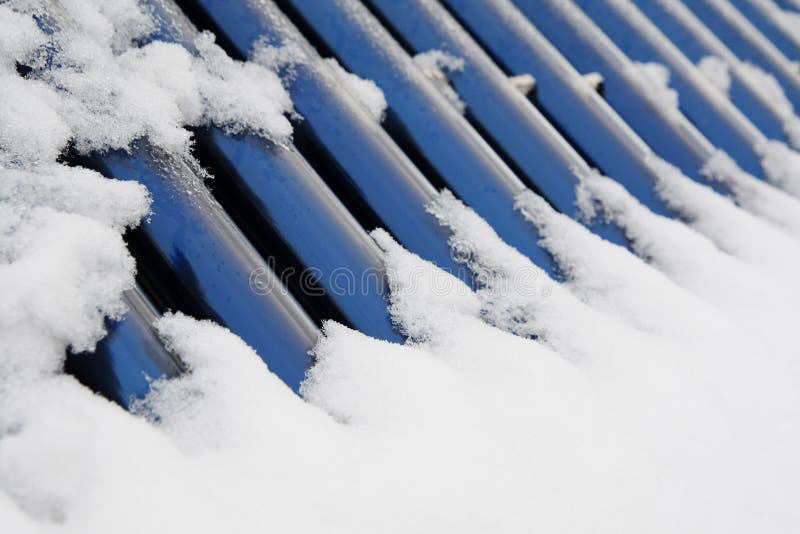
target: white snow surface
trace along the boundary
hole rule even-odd
[[[679,105],[679,97],[677,91],[669,87],[670,73],[669,68],[660,63],[654,62],[640,62],[634,61],[633,64],[643,79],[655,94],[655,98],[670,109],[678,109]]]
[[[728,64],[723,58],[713,55],[709,55],[703,57],[697,65],[698,68],[708,80],[721,91],[728,96],[731,84],[731,78]]]
[[[163,340],[190,368],[181,378],[158,381],[132,414],[92,393],[60,370],[65,348],[90,349],[103,334],[102,316],[123,314],[120,293],[131,285],[135,266],[119,235],[149,212],[148,194],[139,184],[106,179],[89,170],[61,165],[56,158],[70,141],[82,151],[125,146],[141,136],[176,156],[189,157],[186,125],[212,122],[236,131],[244,128],[279,141],[288,137],[290,101],[269,69],[230,61],[204,33],[195,56],[164,42],[130,49],[133,38],[149,32],[148,17],[133,0],[64,0],[65,12],[81,15],[50,37],[38,30],[30,15],[39,3],[28,0],[0,4],[0,234],[0,527],[3,532],[91,533],[192,532],[358,532],[793,533],[800,530],[797,496],[800,491],[800,356],[796,341],[797,304],[800,293],[800,200],[745,174],[723,153],[715,154],[703,171],[730,186],[734,199],[723,198],[657,158],[658,191],[681,220],[655,216],[612,180],[593,172],[580,176],[579,205],[588,219],[601,218],[622,227],[635,253],[604,241],[530,192],[519,195],[516,208],[539,232],[565,277],[558,282],[502,241],[485,221],[445,190],[428,209],[451,233],[451,243],[482,283],[476,291],[402,248],[382,229],[371,234],[384,253],[391,289],[390,313],[410,341],[403,346],[373,339],[331,321],[326,324],[300,398],[292,393],[245,343],[219,325],[175,313],[156,323]],[[63,72],[34,70],[26,79],[17,75],[15,63],[36,65],[48,43],[61,44]],[[774,176],[800,170],[792,154],[776,153]]]
[[[327,58],[323,61],[328,64],[336,76],[339,81],[355,99],[367,112],[374,121],[380,123],[384,118],[387,105],[385,97],[381,89],[371,80],[362,78],[355,74],[349,72],[342,67],[335,58]]]

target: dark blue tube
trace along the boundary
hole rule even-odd
[[[606,101],[594,91],[580,74],[524,15],[508,0],[442,0],[510,75],[532,74],[537,82],[536,101],[547,113],[605,173],[624,184],[629,191],[646,204],[647,197],[640,191],[652,182],[652,171],[645,161],[651,150]],[[707,182],[698,171],[712,155],[713,146],[681,116],[667,115],[661,110],[652,108],[652,114],[640,118],[639,123],[652,147],[658,154],[682,168],[686,174],[699,181]],[[648,104],[639,98],[638,85],[619,83],[620,88],[631,90],[632,113]],[[610,56],[597,52],[600,58]]]
[[[522,183],[469,125],[419,72],[411,60],[376,21],[365,27],[353,20],[353,27],[340,26],[350,18],[332,2],[321,2],[317,4],[296,4],[305,15],[306,11],[315,15],[307,21],[315,25],[322,22],[319,35],[351,71],[376,81],[386,96],[389,104],[388,121],[395,125],[392,132],[400,145],[415,152],[423,158],[427,173],[436,175],[442,182],[486,219],[504,239],[538,264],[552,272],[553,266],[551,257],[537,245],[538,233],[514,208],[514,198],[525,188]],[[230,32],[230,38],[243,51],[260,36],[271,42],[285,42],[290,34],[291,24],[271,1],[259,2],[257,11],[250,8],[248,3],[233,3],[222,0],[199,0],[195,5],[200,5],[218,26]],[[320,113],[326,101],[316,102],[308,95],[302,95],[306,88],[293,84],[292,95],[301,114]],[[388,48],[374,41],[376,31],[394,47]],[[345,137],[348,133],[343,124],[339,134],[343,142],[353,142]],[[372,19],[359,3],[358,7]],[[337,35],[342,39],[328,40]],[[374,181],[381,176],[369,176]]]
[[[614,109],[658,155],[679,168],[686,175],[698,181],[706,180],[699,172],[713,153],[714,147],[683,114],[667,109],[650,95],[651,90],[643,81],[630,61],[608,37],[581,11],[573,4],[555,0],[530,1],[526,0],[513,0],[517,7],[580,73],[599,72],[604,78],[604,98]],[[525,47],[527,57],[508,63],[516,68],[525,69],[538,64],[537,53],[533,42]],[[552,96],[552,105],[561,105],[556,94]]]
[[[560,211],[571,214],[574,208],[575,169],[588,169],[587,164],[523,94],[513,86],[504,74],[447,12],[438,3],[421,0],[407,0],[403,2],[388,0],[371,0],[364,3],[380,15],[382,20],[398,33],[415,54],[436,50],[447,52],[463,61],[463,69],[449,73],[449,79],[461,98],[468,105],[467,111],[481,127],[494,141],[527,179],[534,182]]]
[[[154,330],[153,323],[158,316],[140,287],[125,292],[124,299],[129,309],[121,321],[106,320],[107,333],[92,353],[68,354],[64,369],[80,380],[84,385],[127,408],[137,399],[143,398],[148,392],[151,381],[161,377],[174,377],[182,371],[182,365],[178,359],[165,350]]]
[[[737,10],[726,1],[714,0],[695,0],[684,4],[743,61],[749,61],[774,75],[780,83],[795,109],[800,109],[800,73],[797,66],[789,60]]]
[[[790,140],[784,129],[784,118],[778,108],[743,75],[738,58],[687,8],[677,0],[640,0],[636,3],[642,11],[681,51],[693,64],[697,64],[705,57],[714,56],[728,63],[731,82],[729,94],[731,100],[768,138]]]
[[[146,250],[147,258],[139,254],[143,282],[150,293],[168,299],[180,293],[182,298],[175,301],[186,311],[216,320],[243,338],[291,388],[297,390],[311,361],[308,351],[315,341],[317,333],[315,326],[294,299],[286,293],[277,277],[230,220],[199,179],[185,164],[163,155],[155,156],[151,150],[140,148],[131,154],[116,150],[96,158],[96,166],[107,175],[120,179],[135,180],[147,187],[153,198],[153,215],[137,230],[144,238],[138,251]]]
[[[775,0],[775,4],[785,10],[797,13],[800,12],[800,0]]]
[[[552,260],[536,243],[538,235],[534,228],[513,209],[515,197],[526,188],[523,184],[456,110],[423,75],[410,58],[370,13],[358,2],[291,1],[301,20],[316,31],[317,35],[350,70],[363,77],[375,80],[386,96],[394,126],[390,125],[390,131],[400,143],[415,152],[458,195],[487,220],[505,241],[527,255],[536,263],[552,272]]]
[[[205,162],[209,162],[216,175],[215,189],[224,190],[229,194],[222,196],[225,206],[265,257],[273,255],[275,239],[291,259],[282,263],[298,263],[305,271],[294,274],[301,278],[293,285],[297,298],[313,307],[311,288],[304,285],[304,278],[314,278],[319,287],[335,305],[344,320],[367,335],[402,343],[403,338],[393,330],[384,297],[383,264],[377,247],[319,176],[291,144],[280,146],[251,135],[228,135],[216,127],[199,134],[198,144]],[[168,4],[153,2],[160,25],[165,28],[159,36],[190,46],[197,32],[177,10],[167,11]],[[445,241],[440,241],[442,249],[446,251]]]
[[[586,163],[566,143],[529,101],[523,97],[491,59],[440,4],[431,0],[409,0],[399,3],[388,0],[369,0],[369,4],[381,14],[417,53],[433,49],[440,49],[464,60],[464,69],[451,75],[453,84],[481,124],[531,176],[543,170],[545,176],[535,181],[545,192],[552,190],[563,198],[560,208],[570,214],[574,203],[574,169],[586,168]],[[552,102],[554,88],[557,94],[558,105],[544,106],[548,113],[581,148],[599,168],[624,184],[632,194],[658,214],[668,214],[667,208],[654,192],[655,176],[644,159],[650,151],[610,108],[561,57],[562,62],[557,73],[552,70],[543,74],[547,79],[537,86],[537,100]],[[494,6],[485,1],[450,2],[463,22],[472,28],[479,27],[476,33],[490,42],[500,35],[506,37],[511,33],[491,10]],[[499,58],[505,51],[517,55],[525,47],[516,42],[507,42],[501,50],[491,49]],[[540,83],[540,68],[532,73]]]
[[[378,248],[301,155],[290,145],[286,147],[272,145],[252,135],[231,136],[215,128],[200,136],[199,145],[217,164],[215,182],[226,180],[235,192],[231,201],[227,203],[229,212],[250,208],[253,215],[248,233],[256,244],[264,232],[277,232],[279,238],[306,269],[305,274],[297,273],[300,293],[314,291],[304,286],[304,276],[311,275],[335,304],[349,323],[364,333],[379,338],[400,342],[404,339],[393,330],[385,299],[384,270]],[[268,254],[269,240],[265,239],[266,244],[257,248]]]
[[[621,4],[605,0],[575,0],[585,12],[615,43],[631,60],[646,62],[658,62],[670,69],[670,86],[678,91],[680,109],[712,143],[724,150],[746,171],[756,176],[764,177],[761,165],[761,157],[754,148],[765,139],[759,130],[708,80],[694,66],[632,3]]]
[[[745,0],[728,0],[737,9],[790,60],[800,61],[800,38],[795,31],[783,25],[780,20],[782,13],[771,10],[773,6],[765,5],[763,1]]]
[[[385,227],[407,248],[454,274],[461,271],[450,257],[446,232],[425,208],[434,198],[435,189],[384,131],[338,83],[330,69],[288,20],[271,5],[259,10],[247,2],[235,3],[201,0],[193,3],[190,12],[197,17],[209,18],[215,24],[215,29],[240,57],[247,56],[255,41],[263,37],[276,46],[290,45],[303,49],[304,60],[290,66],[291,76],[284,76],[284,82],[291,95],[295,108],[303,115],[303,121],[296,126],[295,139],[305,150],[323,153],[316,159],[331,161],[319,172],[343,194],[355,199],[374,215],[373,225]]]

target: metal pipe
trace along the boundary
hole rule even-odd
[[[713,144],[724,150],[746,171],[764,179],[760,153],[755,148],[766,143],[766,137],[705,77],[633,3],[625,0],[574,0],[598,26],[631,60],[643,62],[658,62],[670,70],[670,86],[679,92],[679,108]]]

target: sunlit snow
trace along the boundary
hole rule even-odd
[[[391,292],[389,311],[409,342],[402,345],[377,340],[328,321],[314,350],[316,360],[298,398],[239,337],[213,323],[174,313],[160,318],[156,326],[164,342],[190,369],[177,379],[155,381],[151,394],[128,413],[60,372],[66,349],[91,349],[103,335],[103,317],[123,315],[122,292],[132,286],[135,264],[120,235],[148,215],[150,200],[144,187],[59,163],[58,155],[70,145],[81,152],[128,147],[142,137],[175,157],[190,158],[191,125],[212,124],[281,141],[290,138],[292,103],[269,66],[287,50],[261,50],[258,63],[233,61],[204,32],[191,53],[175,44],[133,45],[153,27],[135,0],[62,0],[49,36],[33,20],[49,2],[12,0],[0,5],[0,373],[0,532],[17,533],[267,532],[360,533],[422,532],[795,533],[800,531],[800,350],[796,339],[800,285],[800,155],[775,142],[762,147],[771,186],[745,173],[723,152],[716,153],[702,172],[729,187],[732,199],[692,181],[668,163],[653,157],[658,193],[679,218],[654,215],[613,179],[594,172],[579,176],[578,204],[585,221],[614,222],[630,240],[629,250],[603,240],[528,190],[517,197],[516,209],[538,230],[562,274],[557,281],[501,240],[486,222],[446,190],[427,208],[450,234],[450,243],[479,282],[476,290],[404,249],[380,228],[371,234],[383,253]],[[651,65],[643,69],[668,106],[678,106],[665,68]],[[367,97],[376,120],[384,113],[377,86],[359,79],[355,92]],[[25,78],[17,73],[17,64],[34,68]]]

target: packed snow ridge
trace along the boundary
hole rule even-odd
[[[427,208],[451,234],[452,245],[470,244],[465,262],[482,283],[475,291],[453,277],[452,284],[409,288],[421,270],[438,268],[403,249],[382,229],[371,234],[382,250],[392,291],[390,313],[410,341],[402,345],[375,340],[334,322],[326,323],[300,398],[292,393],[242,340],[218,325],[178,314],[163,316],[156,325],[165,343],[191,370],[177,379],[158,381],[132,414],[92,393],[60,370],[66,348],[89,349],[103,336],[103,317],[123,315],[121,293],[132,285],[135,266],[119,235],[149,212],[148,192],[138,184],[107,179],[90,170],[62,165],[57,158],[69,144],[81,152],[126,148],[143,138],[175,157],[191,158],[189,125],[214,123],[233,131],[250,130],[278,142],[291,136],[291,102],[263,56],[258,64],[232,61],[203,33],[191,53],[177,45],[158,42],[136,47],[152,30],[152,21],[134,0],[63,0],[57,12],[49,2],[23,0],[0,3],[0,174],[0,523],[4,532],[106,533],[175,532],[681,532],[798,532],[800,521],[796,502],[800,489],[800,360],[796,340],[800,258],[800,200],[745,174],[725,154],[717,153],[703,169],[711,179],[728,181],[733,197],[723,197],[654,157],[651,164],[660,171],[657,189],[677,218],[656,216],[613,180],[594,172],[581,175],[577,198],[586,218],[618,225],[630,241],[630,250],[608,243],[531,192],[520,193],[516,208],[537,229],[564,276],[559,282],[502,241],[488,224],[446,190]],[[797,173],[800,165],[787,156],[780,162]],[[47,33],[39,27],[47,7]],[[16,65],[32,69],[23,78]]]

